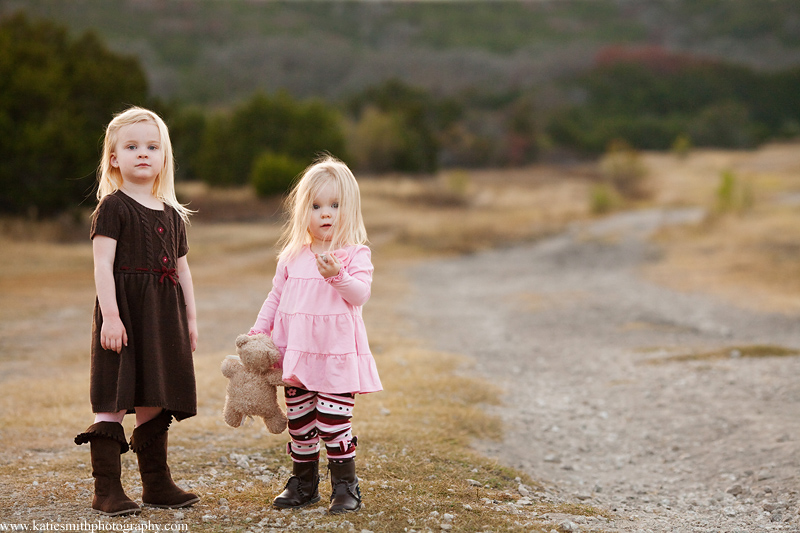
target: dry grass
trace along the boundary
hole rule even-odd
[[[562,228],[570,220],[586,216],[586,182],[581,176],[560,176],[552,169],[533,168],[517,173],[473,173],[454,180],[362,179],[365,215],[371,233],[376,273],[372,299],[364,310],[370,338],[386,391],[359,397],[354,424],[361,443],[358,462],[366,504],[364,511],[344,517],[326,517],[323,504],[301,512],[272,510],[269,504],[285,483],[290,462],[283,451],[287,437],[267,434],[260,421],[234,431],[220,419],[227,381],[218,370],[222,359],[233,350],[233,338],[250,326],[268,290],[275,266],[273,245],[279,232],[278,201],[256,201],[247,190],[209,191],[199,185],[184,186],[179,193],[200,211],[189,231],[190,257],[197,295],[201,343],[195,358],[198,389],[198,416],[176,425],[170,435],[172,466],[175,479],[203,496],[200,504],[182,511],[145,510],[140,517],[107,520],[121,524],[182,522],[195,531],[239,530],[278,527],[294,530],[350,528],[380,531],[437,530],[451,523],[457,531],[506,531],[550,529],[548,514],[600,514],[592,507],[549,503],[537,482],[471,452],[469,444],[475,439],[493,439],[503,432],[498,420],[487,415],[481,406],[497,403],[499,394],[492,386],[468,377],[469,361],[457,354],[432,352],[419,343],[398,316],[397,305],[407,292],[404,272],[414,261],[433,255],[476,251],[501,243],[534,239]],[[88,401],[88,351],[90,314],[94,299],[91,254],[84,220],[60,233],[50,224],[5,220],[3,228],[14,228],[0,236],[3,252],[0,279],[0,523],[93,522],[98,518],[89,510],[92,482],[87,447],[73,446],[72,438],[92,422]],[[123,455],[123,481],[131,497],[140,497],[141,487],[133,454]],[[520,504],[520,482],[530,488],[530,499]],[[132,430],[132,416],[123,423],[129,435]],[[323,501],[329,489],[323,484]]]
[[[800,197],[800,150],[797,144],[777,144],[767,146],[755,152],[704,151],[695,153],[683,160],[668,155],[651,155],[646,159],[651,168],[655,169],[659,203],[670,205],[699,205],[708,208],[709,214],[704,222],[694,227],[674,227],[663,231],[657,240],[664,251],[663,260],[650,266],[646,274],[655,281],[681,290],[710,292],[737,305],[768,311],[794,313],[800,311],[800,271],[796,268],[800,257]],[[753,191],[754,206],[743,213],[714,213],[721,173],[731,171]]]
[[[714,361],[730,359],[747,358],[780,357],[792,357],[800,355],[800,350],[772,345],[748,345],[744,346],[730,346],[719,349],[707,351],[697,351],[689,353],[684,353],[651,359],[646,360],[646,364],[658,364],[670,362]]]
[[[275,265],[273,244],[279,232],[278,203],[258,201],[246,190],[208,191],[194,184],[180,191],[200,211],[190,229],[191,261],[199,308],[201,343],[195,357],[199,396],[199,415],[177,425],[170,436],[174,477],[202,495],[201,504],[184,511],[147,510],[138,518],[112,519],[117,524],[185,522],[194,531],[348,529],[381,531],[436,530],[451,523],[456,531],[550,531],[558,515],[602,515],[604,511],[580,505],[550,503],[539,483],[471,452],[470,441],[498,436],[504,429],[481,408],[498,402],[499,392],[470,376],[469,360],[457,354],[433,352],[420,343],[396,312],[408,289],[403,273],[416,261],[436,255],[467,253],[505,244],[536,239],[560,230],[570,221],[589,217],[589,194],[595,169],[539,166],[519,170],[474,172],[431,180],[404,178],[361,179],[365,218],[371,235],[376,272],[373,297],[364,310],[371,341],[386,391],[358,398],[354,423],[361,442],[358,463],[367,505],[362,512],[342,517],[324,516],[322,505],[300,512],[271,510],[269,504],[287,478],[286,436],[267,435],[260,422],[235,430],[225,426],[220,415],[227,382],[218,370],[223,357],[233,351],[233,338],[250,326],[269,288]],[[88,351],[90,314],[94,296],[90,248],[84,224],[56,226],[9,220],[2,222],[0,284],[0,523],[93,522],[98,518],[88,510],[92,483],[87,448],[73,446],[70,440],[91,422],[88,403]],[[739,304],[797,312],[800,224],[794,194],[800,192],[800,149],[791,145],[773,145],[755,152],[696,151],[683,158],[662,154],[643,154],[653,194],[648,205],[713,207],[720,174],[727,169],[751,183],[756,203],[746,214],[709,216],[701,226],[665,230],[658,240],[664,252],[663,261],[649,265],[647,276],[679,289],[711,291]],[[133,498],[142,494],[133,456],[123,455],[124,482]],[[522,293],[517,304],[527,309],[559,304]],[[530,488],[530,498],[521,505],[520,482]],[[563,298],[580,299],[581,294],[563,294]]]

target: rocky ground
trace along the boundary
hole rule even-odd
[[[439,348],[472,356],[477,364],[467,372],[476,372],[503,387],[505,403],[495,410],[507,426],[499,441],[475,443],[480,450],[549,484],[548,493],[612,511],[614,519],[595,527],[607,531],[749,532],[756,531],[800,531],[798,508],[798,462],[800,458],[800,357],[786,355],[778,348],[800,348],[798,317],[750,311],[703,294],[678,292],[646,281],[640,273],[643,266],[658,259],[659,250],[648,238],[663,224],[690,222],[704,215],[696,210],[666,211],[654,210],[617,215],[600,222],[574,226],[568,233],[533,244],[422,264],[411,274],[415,289],[406,313],[418,329]],[[562,530],[594,530],[578,517],[565,517]]]

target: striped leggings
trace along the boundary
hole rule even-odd
[[[288,444],[287,451],[295,462],[310,462],[319,460],[320,452],[320,439],[324,442],[328,459],[332,462],[338,462],[356,457],[357,437],[352,435],[351,420],[355,394],[333,394],[314,392],[295,387],[285,387],[285,398],[287,409],[288,427],[291,440]]]

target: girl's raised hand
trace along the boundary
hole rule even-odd
[[[338,275],[341,268],[341,264],[337,257],[332,253],[324,253],[322,254],[315,254],[318,269],[321,275],[325,278],[329,278]]]
[[[128,340],[127,333],[123,324],[119,317],[112,317],[108,318],[104,317],[103,323],[101,329],[101,345],[103,349],[110,350],[120,353],[123,346],[127,346]]]

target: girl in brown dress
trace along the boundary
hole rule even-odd
[[[165,508],[186,507],[199,501],[197,495],[183,491],[173,483],[167,463],[167,433],[173,417],[180,420],[196,415],[196,389],[192,355],[198,338],[192,279],[187,260],[186,223],[191,212],[177,201],[174,189],[174,163],[167,126],[157,114],[135,106],[115,116],[107,128],[99,171],[98,206],[93,214],[90,236],[93,242],[94,272],[97,297],[94,312],[92,334],[90,395],[95,422],[75,439],[76,445],[89,442],[95,486],[92,508],[106,516],[138,514],[141,509],[122,490],[120,455],[130,449],[121,423],[126,413],[135,413],[136,423],[129,446],[136,453],[142,481],[142,504]]]

